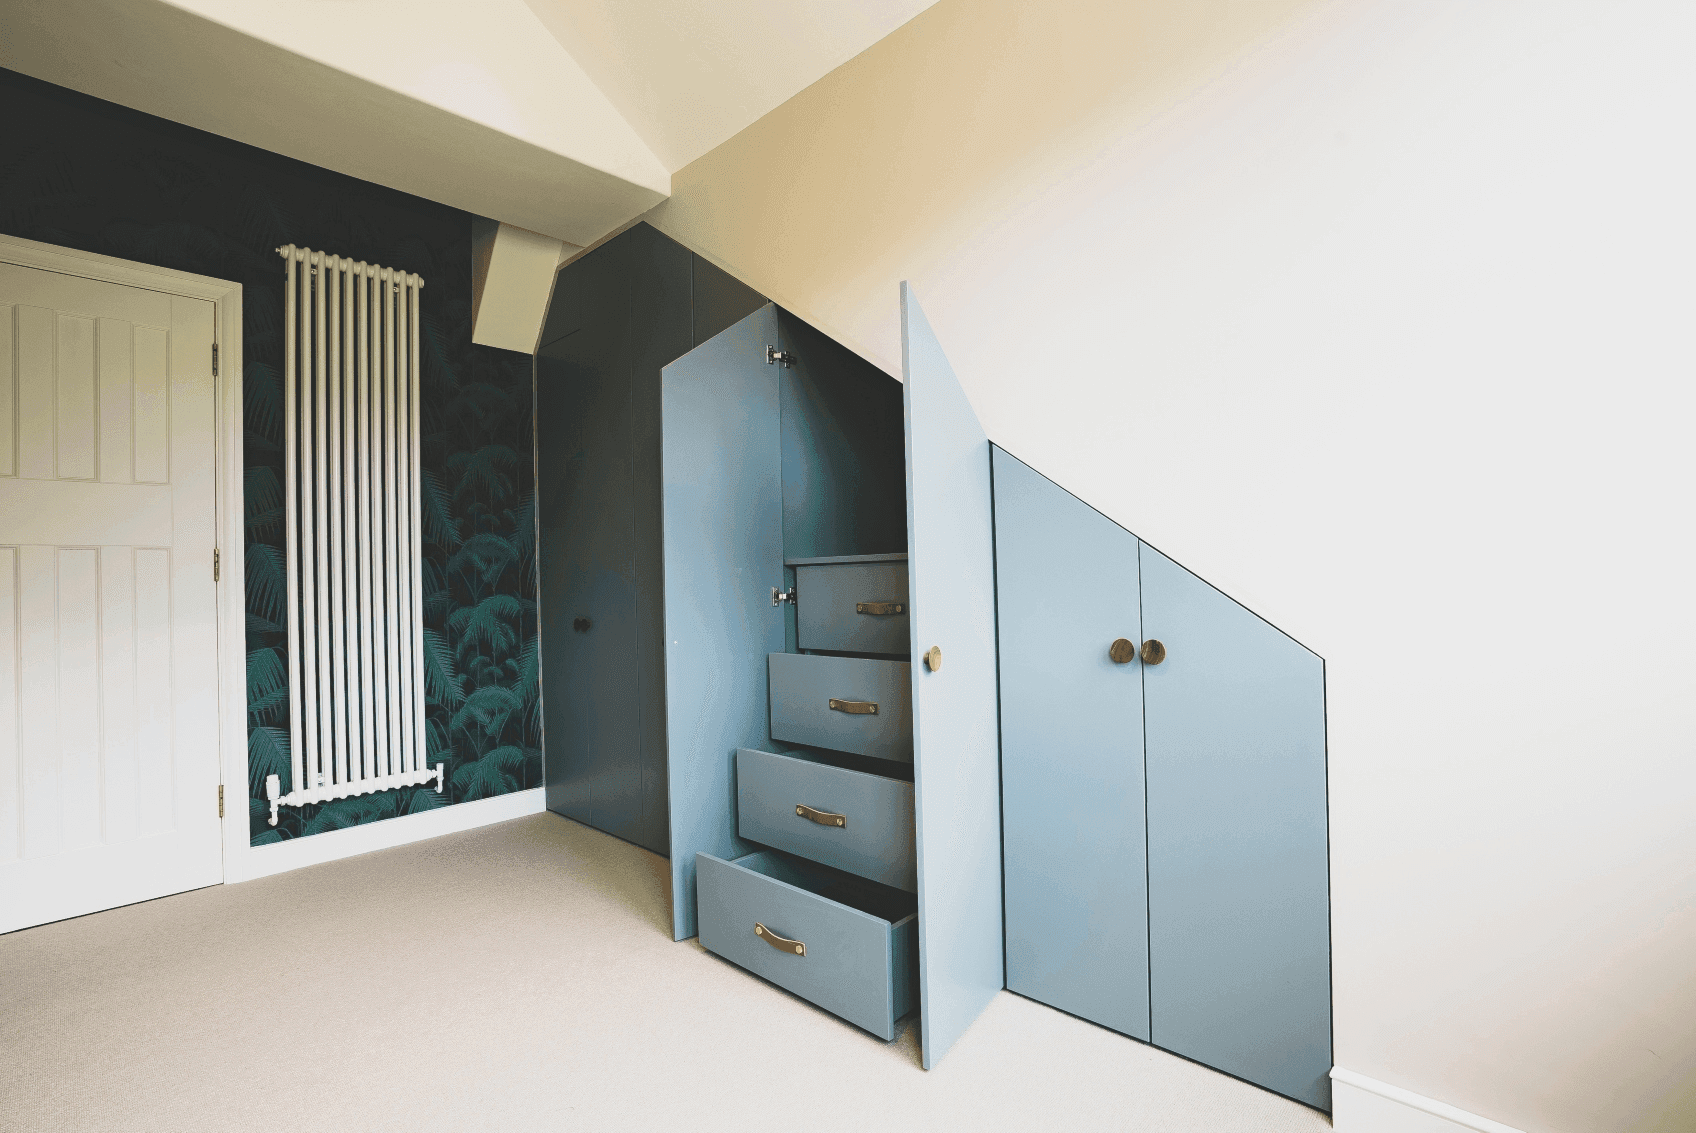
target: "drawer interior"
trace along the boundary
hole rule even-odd
[[[912,764],[895,762],[877,757],[792,743],[774,743],[758,750],[826,767],[837,768],[909,783],[914,782],[914,770]]]
[[[916,915],[916,895],[773,850],[767,850],[735,859],[732,864],[877,917],[893,924]]]

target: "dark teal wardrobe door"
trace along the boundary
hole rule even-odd
[[[1004,985],[992,510],[989,441],[910,288],[901,284],[905,415],[915,800],[919,912],[922,1061],[926,1069],[934,1066]],[[940,666],[932,670],[922,659],[933,646],[940,650]]]
[[[629,537],[633,503],[632,410],[628,360],[627,255],[623,248],[598,249],[560,286],[579,289],[581,328],[544,345],[535,356],[537,422],[550,442],[538,452],[538,494],[546,802],[550,810],[645,845],[626,771],[638,767],[638,666],[634,638],[639,602]]]
[[[1145,1041],[1150,1034],[1145,853],[1142,672],[1133,650],[1141,641],[1137,537],[997,447],[993,452],[1002,764],[1007,988]],[[1114,641],[1123,639],[1119,661],[1109,654]]]
[[[1148,819],[1148,883],[1152,1040],[1154,1044],[1322,1109],[1330,1109],[1331,1027],[1324,675],[1321,658],[1147,545],[1141,548],[1143,634],[1165,645],[1165,661],[1144,667]]]
[[[768,304],[662,369],[661,385],[666,718],[674,938],[696,936],[696,855],[700,850],[730,860],[754,849],[736,835],[735,757],[737,749],[769,746],[767,654],[784,650],[784,610],[772,602],[772,592],[783,580],[779,367],[767,362],[766,351],[782,343],[776,309]]]

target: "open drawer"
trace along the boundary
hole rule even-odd
[[[809,560],[796,564],[796,614],[799,649],[820,651],[905,655],[910,654],[910,604],[906,555],[863,556],[850,561]]]
[[[803,757],[739,748],[737,758],[738,836],[793,853],[899,889],[917,892],[913,783],[835,766]]]
[[[894,1038],[894,1024],[916,1006],[918,940],[915,896],[770,850],[728,861],[704,852],[696,854],[699,939],[702,946],[888,1041]]]
[[[786,653],[768,654],[770,736],[775,740],[908,763],[913,760],[911,667],[907,661]]]

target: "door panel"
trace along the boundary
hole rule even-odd
[[[1141,662],[1114,663],[1108,649],[1117,637],[1140,643],[1138,540],[1127,531],[999,448],[993,449],[997,614],[1001,686],[1002,773],[1008,989],[1147,1041],[1149,1025]]]
[[[616,789],[619,769],[637,767],[637,668],[634,648],[637,604],[630,543],[633,483],[629,437],[631,421],[630,384],[621,349],[625,328],[621,309],[540,350],[536,358],[538,422],[553,433],[539,477],[542,591],[546,596],[541,624],[544,655],[545,769],[546,799],[549,809],[624,838],[636,840],[639,808],[628,804],[631,792]]]
[[[215,883],[221,878],[216,689],[213,382],[209,371],[214,312],[209,302],[12,265],[0,265],[0,401],[17,420],[0,449],[0,932]]]
[[[638,766],[631,768],[630,796],[638,803],[637,835],[633,840],[661,855],[667,854],[667,744],[664,699],[665,662],[662,439],[660,401],[662,367],[688,352],[696,343],[690,330],[696,293],[691,281],[694,255],[644,223],[626,235],[631,263],[630,311],[631,465],[633,480],[632,564],[635,589],[635,674],[638,721]]]
[[[910,587],[923,1065],[933,1067],[1004,985],[992,506],[989,443],[908,284],[901,285]],[[929,672],[920,657],[933,646],[941,649],[941,669]]]
[[[1146,544],[1141,549],[1144,634],[1166,645],[1165,662],[1145,668],[1152,1041],[1157,1045],[1326,1110],[1331,1062],[1328,873],[1323,663],[1317,656]]]
[[[782,343],[775,307],[767,305],[664,368],[661,384],[667,718],[670,844],[675,939],[696,935],[695,866],[698,851],[733,860],[753,849],[735,835],[736,797],[734,771],[736,749],[769,746],[766,655],[784,650],[784,609],[772,603],[772,590],[783,582],[779,366],[766,363],[766,349]]]

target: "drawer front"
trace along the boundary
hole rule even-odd
[[[906,562],[798,566],[796,570],[796,611],[798,644],[801,649],[906,655],[910,654],[908,578]]]
[[[769,654],[770,732],[774,739],[910,763],[913,758],[910,664],[901,661],[779,653]]]
[[[914,831],[914,789],[911,783],[762,751],[742,749],[737,752],[738,836],[911,892],[916,892],[916,857]]]
[[[701,946],[887,1040],[893,1039],[895,1022],[913,1008],[913,968],[916,951],[916,916],[908,915],[895,922],[826,897],[793,882],[807,882],[805,871],[772,850],[729,861],[702,852],[697,854],[698,929]],[[780,940],[799,941],[806,947],[804,956],[787,947],[777,947],[755,931],[758,923]]]

